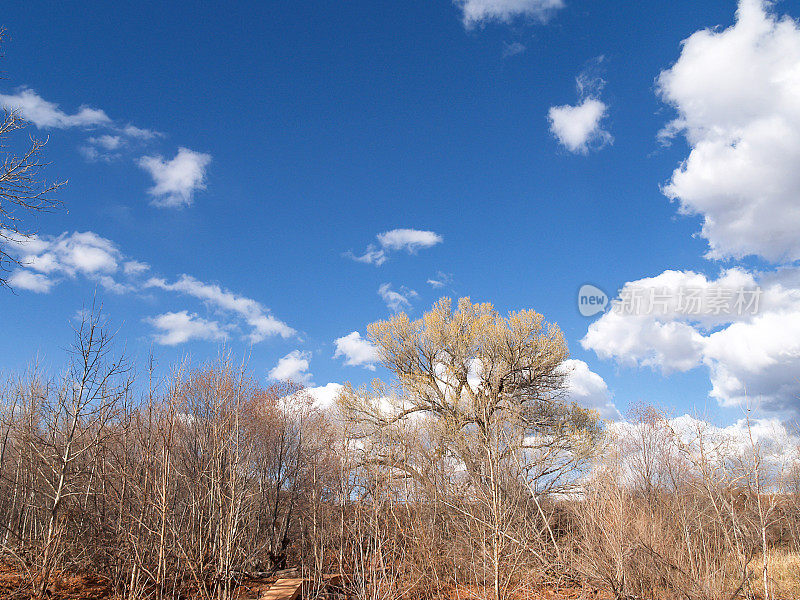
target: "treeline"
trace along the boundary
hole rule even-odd
[[[474,597],[519,598],[540,588],[601,589],[618,598],[791,598],[800,593],[800,481],[797,464],[781,463],[755,441],[721,439],[696,422],[694,431],[675,431],[669,420],[651,408],[638,411],[624,431],[600,423],[595,414],[570,404],[564,393],[566,348],[559,330],[531,310],[500,317],[491,306],[461,301],[456,309],[444,300],[417,322],[403,315],[370,326],[370,337],[396,384],[343,390],[335,406],[321,408],[300,388],[287,383],[265,386],[226,356],[206,365],[180,364],[165,378],[152,367],[139,374],[116,350],[100,316],[88,316],[77,330],[66,371],[59,377],[47,377],[35,368],[10,380],[2,390],[0,436],[0,540],[4,559],[25,576],[27,594],[47,597],[50,583],[65,572],[91,572],[106,578],[120,598],[231,598],[243,577],[296,567],[315,582],[325,573],[343,573],[351,596],[365,600]]]
[[[59,569],[91,571],[106,576],[117,590],[128,595],[148,593],[175,598],[191,589],[206,597],[228,597],[237,577],[245,572],[275,570],[297,561],[305,538],[300,535],[337,486],[333,434],[321,414],[290,384],[263,387],[227,360],[193,369],[181,364],[164,382],[151,379],[148,395],[134,399],[132,367],[123,359],[115,358],[107,330],[92,316],[78,330],[67,374],[57,381],[46,380],[36,370],[11,382],[4,391],[0,483],[3,550],[18,565],[26,569],[39,595],[45,595],[51,576]]]

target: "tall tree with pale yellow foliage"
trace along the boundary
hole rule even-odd
[[[400,481],[414,480],[427,494],[455,507],[480,529],[475,536],[489,540],[486,549],[494,580],[495,598],[500,598],[508,587],[503,566],[524,544],[513,530],[521,524],[523,512],[539,509],[541,494],[567,491],[582,472],[602,433],[596,414],[567,401],[567,372],[563,366],[569,352],[561,330],[531,309],[511,313],[505,318],[488,303],[475,304],[463,297],[456,307],[445,297],[416,321],[401,313],[368,326],[370,340],[377,347],[380,361],[397,379],[392,386],[376,381],[371,389],[346,386],[337,401],[360,443],[364,463],[385,468]]]

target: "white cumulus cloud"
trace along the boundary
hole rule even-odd
[[[359,331],[354,331],[347,335],[334,340],[336,350],[333,358],[338,358],[343,357],[345,360],[344,364],[350,366],[362,366],[370,370],[375,370],[375,364],[378,360],[378,354],[377,347],[368,340],[361,337]]]
[[[311,382],[311,375],[308,371],[309,367],[310,354],[299,350],[295,350],[280,359],[274,368],[269,371],[269,378],[278,381],[289,381],[306,385]]]
[[[211,155],[193,151],[182,146],[172,160],[166,160],[160,156],[145,156],[140,158],[138,162],[139,166],[148,172],[154,180],[154,186],[147,191],[153,198],[152,203],[154,206],[172,208],[190,206],[193,202],[194,195],[196,191],[205,189],[206,170],[211,160]]]
[[[19,288],[39,292],[48,292],[60,278],[73,278],[80,274],[95,280],[109,277],[117,271],[122,255],[114,243],[93,232],[80,232],[64,233],[58,236],[21,236],[3,229],[0,234],[6,252],[19,262],[21,269],[15,272],[12,279]]]
[[[703,217],[702,234],[709,242],[709,257],[722,258],[758,255],[772,262],[800,260],[800,170],[800,47],[800,28],[795,20],[775,15],[772,2],[761,0],[740,0],[735,24],[727,29],[707,29],[696,32],[683,42],[680,56],[674,65],[660,74],[657,84],[661,99],[675,108],[677,116],[660,134],[664,140],[683,134],[690,148],[689,155],[673,173],[663,190],[667,196],[679,202],[681,213]]]
[[[599,148],[609,143],[612,139],[610,133],[602,127],[601,123],[607,112],[607,106],[601,101],[595,98],[587,98],[574,106],[568,105],[554,106],[549,109],[548,116],[551,131],[558,141],[570,152],[584,154],[588,153],[590,148]]]
[[[630,366],[644,366],[658,369],[664,374],[686,371],[701,365],[704,342],[702,335],[692,326],[681,322],[662,322],[645,316],[625,315],[610,311],[591,325],[586,335],[581,342],[585,348],[594,350],[601,359],[612,359],[623,365]]]
[[[800,310],[792,311],[770,312],[758,316],[751,321],[735,323],[708,336],[703,353],[704,362],[709,368],[712,387],[710,395],[726,406],[734,406],[752,404],[777,412],[800,412]]]
[[[650,367],[665,373],[690,370],[702,366],[708,369],[711,388],[709,394],[724,406],[757,406],[764,410],[790,418],[800,413],[800,268],[785,268],[770,272],[750,272],[740,268],[723,270],[716,280],[691,271],[666,271],[658,276],[627,283],[620,292],[620,298],[638,297],[641,302],[627,304],[632,310],[611,310],[591,324],[580,344],[605,359],[611,359],[622,365]],[[691,296],[703,298],[690,312],[686,310]],[[651,298],[668,298],[666,302],[655,305]]]
[[[605,58],[601,55],[591,59],[575,79],[578,101],[575,105],[552,106],[548,112],[550,131],[560,144],[572,153],[581,154],[588,154],[589,150],[597,150],[613,142],[613,138],[603,124],[609,107],[599,98],[606,83],[601,75]]]
[[[596,410],[602,418],[617,421],[621,416],[611,399],[611,394],[605,381],[600,375],[590,370],[589,366],[583,361],[575,359],[568,359],[561,365],[564,372],[568,373],[567,380],[568,395],[570,400],[585,408]]]

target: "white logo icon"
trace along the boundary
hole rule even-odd
[[[595,286],[588,284],[584,284],[580,289],[578,293],[578,306],[580,314],[586,317],[592,316],[598,313],[603,312],[608,304],[608,296],[600,289]]]

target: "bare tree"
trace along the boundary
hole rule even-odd
[[[27,124],[19,110],[3,106],[0,121],[0,209],[0,286],[8,286],[6,272],[10,265],[18,264],[17,258],[4,251],[2,244],[6,242],[19,243],[32,234],[26,222],[31,213],[47,212],[60,206],[60,202],[50,196],[67,182],[58,182],[48,183],[44,178],[43,172],[48,163],[43,162],[41,151],[48,141],[37,139],[31,136],[26,149],[19,153],[9,150],[9,142],[11,135],[25,128]],[[0,28],[0,49],[8,33],[4,28]]]
[[[107,425],[115,415],[120,403],[131,390],[131,370],[125,358],[111,357],[113,337],[101,319],[100,311],[93,310],[81,322],[75,332],[71,365],[56,393],[45,397],[41,407],[45,415],[44,426],[37,431],[32,446],[39,459],[39,468],[43,485],[41,493],[46,497],[47,525],[43,540],[39,588],[40,595],[44,595],[59,552],[63,522],[61,516],[68,498],[81,494],[84,488],[76,486],[80,474],[90,469],[93,450],[102,444],[108,433]]]

